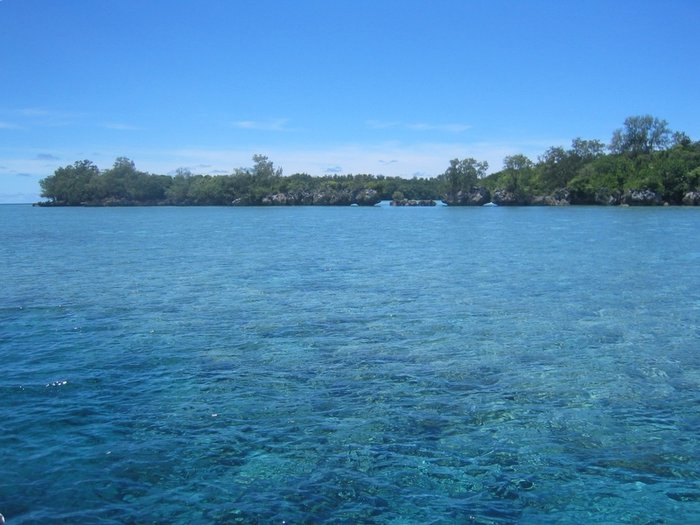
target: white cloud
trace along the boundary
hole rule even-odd
[[[52,173],[55,168],[46,169],[41,167],[46,161],[35,159],[23,159],[1,158],[2,166],[0,169],[0,203],[21,203],[36,202],[39,200],[40,188],[38,183],[39,179]]]
[[[67,111],[43,108],[44,107],[28,107],[9,111],[8,114],[12,115],[13,119],[21,122],[21,124],[16,124],[12,122],[0,121],[0,128],[20,128],[45,127],[62,127],[76,125],[76,124],[93,126],[93,127],[112,130],[125,131],[141,130],[144,128],[119,120],[108,120],[100,122],[95,116],[89,113],[77,111]]]
[[[82,113],[49,109],[35,107],[33,108],[25,108],[17,110],[15,113],[25,119],[28,124],[45,127],[61,127],[71,125],[84,118],[86,115]]]
[[[244,120],[232,122],[231,125],[236,128],[247,130],[264,131],[291,131],[287,126],[289,119],[272,119],[270,120]]]
[[[253,166],[252,155],[264,154],[288,175],[299,172],[303,172],[318,176],[330,173],[368,173],[376,175],[411,177],[415,175],[431,177],[443,173],[448,166],[451,159],[472,157],[480,161],[488,161],[491,172],[500,170],[505,156],[521,153],[527,155],[534,161],[548,147],[561,141],[544,141],[532,142],[513,141],[509,142],[402,143],[392,142],[373,144],[342,144],[319,147],[258,146],[244,149],[221,149],[191,148],[167,151],[133,157],[139,168],[155,173],[165,173],[179,166],[193,166],[205,164],[211,167],[206,172],[212,173],[216,170],[225,170],[228,174],[236,168]]]
[[[121,131],[135,131],[143,129],[133,125],[122,123],[106,123],[102,126],[107,129]]]
[[[252,167],[254,154],[264,154],[287,174],[306,173],[316,176],[332,173],[353,174],[366,173],[376,175],[411,177],[434,177],[444,172],[451,159],[472,157],[480,161],[488,161],[491,172],[501,170],[504,156],[522,153],[535,161],[549,146],[567,144],[568,140],[554,139],[542,139],[534,141],[466,142],[439,143],[435,142],[403,143],[398,141],[369,144],[350,143],[316,147],[273,146],[262,144],[252,147],[229,149],[192,148],[151,150],[146,148],[114,151],[52,150],[28,149],[8,155],[0,149],[0,163],[4,168],[0,174],[0,194],[8,195],[6,203],[18,198],[13,195],[31,195],[22,202],[38,201],[38,179],[51,175],[57,168],[82,159],[89,159],[102,169],[110,168],[118,155],[126,155],[134,161],[138,169],[156,174],[168,174],[181,167],[190,167],[193,173],[212,174],[227,174],[238,168]],[[32,176],[16,176],[25,173]]]
[[[8,204],[31,203],[41,201],[39,192],[31,192],[25,193],[21,192],[9,193],[0,192],[0,204]]]
[[[17,113],[23,116],[28,117],[43,117],[51,115],[53,113],[48,110],[40,108],[24,108],[18,110]]]
[[[369,120],[365,122],[368,128],[375,129],[382,129],[395,128],[401,126],[401,123],[396,121]]]
[[[368,120],[365,124],[372,129],[396,129],[412,131],[430,131],[454,133],[461,133],[473,127],[470,125],[459,123],[437,123],[415,122],[385,121],[379,120]]]
[[[407,129],[417,131],[437,131],[455,133],[461,133],[471,128],[470,125],[454,123],[440,124],[418,123],[406,125]]]

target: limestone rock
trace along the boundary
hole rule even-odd
[[[527,200],[521,195],[517,192],[509,191],[505,189],[501,188],[494,191],[491,197],[491,201],[496,204],[500,206],[511,206],[528,204]]]
[[[700,191],[691,191],[684,194],[682,201],[683,205],[687,205],[700,206]]]
[[[487,188],[479,187],[475,187],[467,192],[461,190],[455,195],[447,195],[443,197],[443,201],[447,204],[453,206],[481,206],[491,201],[491,196],[489,191]]]
[[[373,189],[365,189],[361,190],[355,194],[354,199],[355,203],[361,206],[373,206],[381,201],[380,197],[377,191]]]
[[[659,205],[663,203],[660,195],[648,189],[641,190],[629,190],[624,193],[620,203],[632,206],[638,206]]]

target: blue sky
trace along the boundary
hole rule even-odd
[[[76,160],[91,159],[101,168],[109,168],[118,156],[130,157],[139,169],[164,175],[184,166],[196,173],[230,173],[234,168],[252,166],[252,154],[265,154],[288,174],[366,173],[405,176],[434,176],[446,170],[450,159],[470,157],[488,161],[492,172],[499,169],[506,154],[524,153],[534,160],[550,146],[568,146],[574,137],[607,141],[629,115],[652,114],[700,141],[700,38],[700,3],[696,0],[646,1],[546,0],[347,0],[241,1],[211,0],[0,0],[0,202],[38,201],[39,179]]]

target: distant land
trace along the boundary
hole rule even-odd
[[[444,173],[432,178],[403,178],[369,174],[339,175],[316,177],[301,172],[286,176],[264,155],[253,155],[254,167],[237,169],[228,175],[203,175],[180,169],[173,175],[159,175],[138,171],[133,161],[125,157],[118,157],[111,169],[101,170],[90,160],[82,160],[61,168],[40,181],[43,199],[38,206],[188,206],[217,205],[234,206],[349,205],[372,206],[383,200],[391,200],[398,205],[429,205],[438,198],[451,206],[479,206],[489,203],[500,205],[700,205],[700,141],[694,141],[684,132],[670,130],[666,121],[647,115],[627,117],[623,127],[613,132],[611,142],[607,145],[598,140],[573,139],[570,148],[550,147],[535,162],[521,154],[506,156],[502,171],[487,175],[488,164],[472,158],[453,159]]]

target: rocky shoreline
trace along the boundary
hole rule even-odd
[[[483,187],[476,187],[467,192],[460,191],[451,198],[447,196],[442,199],[448,206],[482,206],[488,203],[492,203],[501,206],[566,206],[570,205],[635,206],[652,206],[669,205],[670,203],[664,202],[661,195],[649,189],[620,191],[609,191],[603,187],[593,195],[580,195],[568,189],[560,189],[548,195],[538,196],[525,196],[517,193],[499,189],[492,192]],[[700,191],[691,191],[684,193],[681,204],[687,206],[700,206]]]
[[[592,195],[583,195],[567,188],[557,190],[548,195],[530,196],[501,189],[490,191],[487,187],[474,187],[469,191],[459,191],[453,195],[443,195],[442,202],[449,206],[482,206],[490,203],[500,206],[558,206],[581,205],[618,206],[659,206],[673,204],[687,206],[700,206],[700,191],[689,191],[684,194],[680,203],[665,202],[660,194],[648,189],[620,191],[610,191],[605,188],[600,188]],[[381,194],[374,189],[352,190],[278,192],[265,195],[254,200],[249,198],[239,198],[218,205],[242,206],[375,206],[383,200]],[[50,207],[80,206],[89,207],[169,206],[196,206],[204,204],[186,202],[174,203],[167,200],[136,200],[112,197],[96,201],[85,201],[78,204],[55,201],[36,202],[33,206]],[[393,199],[389,205],[396,207],[431,207],[437,204],[434,199],[404,199]]]
[[[437,203],[431,199],[418,199],[420,200],[412,199],[396,199],[391,201],[390,205],[393,206],[399,207],[406,206],[404,207],[436,206]]]
[[[356,192],[348,191],[336,191],[330,192],[318,191],[314,192],[310,191],[289,192],[285,193],[280,192],[263,197],[260,204],[266,206],[285,206],[304,205],[327,206],[348,206],[354,204],[361,206],[373,206],[377,204],[381,201],[381,197],[377,191],[372,189],[365,189]],[[250,205],[251,203],[246,202],[242,199],[236,199],[231,204],[235,206]]]

